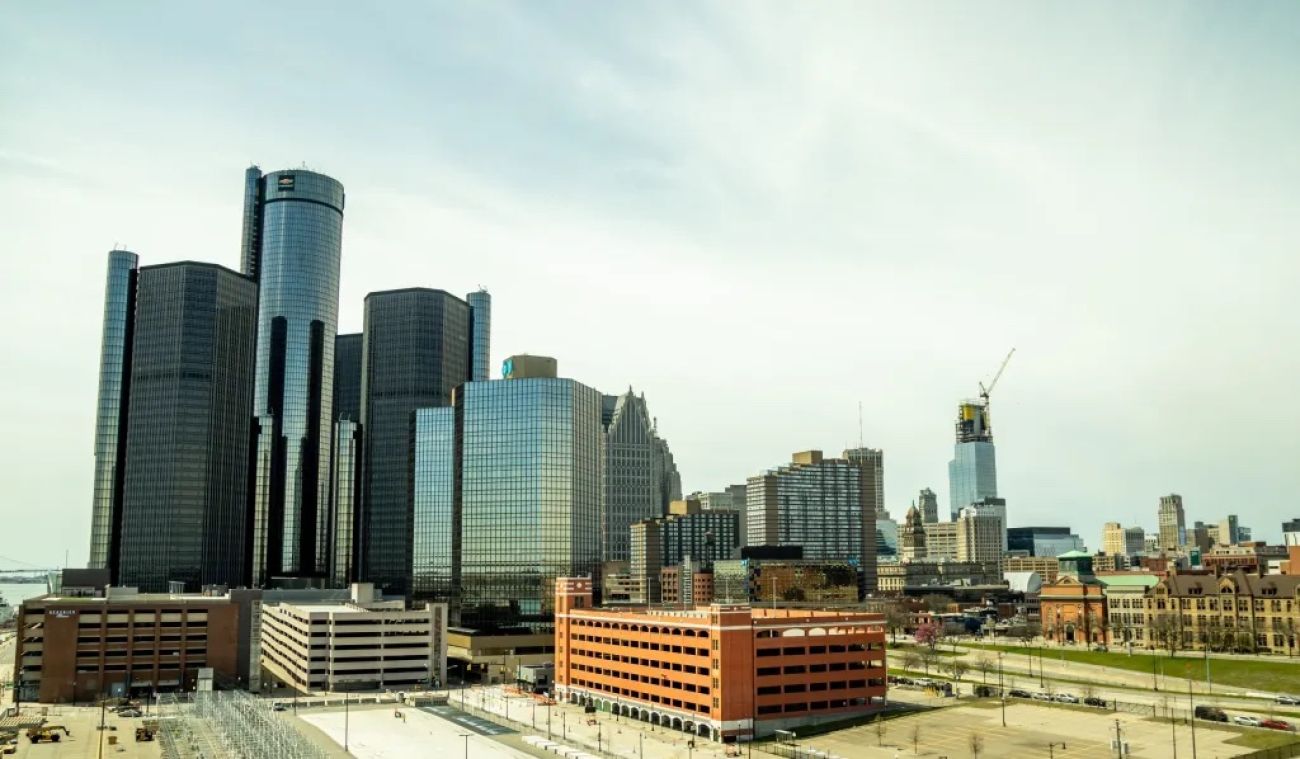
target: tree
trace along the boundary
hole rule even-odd
[[[968,744],[974,759],[978,759],[980,752],[983,750],[984,742],[982,737],[979,733],[973,732],[970,735]]]
[[[909,616],[905,609],[898,603],[890,603],[885,607],[884,612],[885,622],[891,634],[891,642],[897,642],[897,634],[900,630],[904,630],[909,620]]]
[[[932,614],[939,614],[947,612],[952,603],[952,599],[946,595],[935,593],[924,595],[921,600]]]
[[[954,658],[948,665],[948,669],[953,676],[955,680],[960,681],[965,673],[969,672],[969,665],[959,658]]]
[[[917,627],[914,636],[917,643],[924,645],[933,650],[938,643],[941,635],[938,625],[933,622],[925,622]]]
[[[904,670],[915,671],[921,664],[921,657],[915,650],[905,650],[902,656],[903,666]]]
[[[931,648],[922,649],[920,656],[925,668],[925,673],[928,675],[930,671],[930,667],[935,664],[940,657],[940,654],[935,650]]]
[[[882,717],[878,717],[875,721],[874,730],[878,739],[878,746],[883,746],[883,740],[887,732],[887,721]]]
[[[987,684],[988,675],[994,668],[994,663],[991,657],[986,654],[982,654],[977,658],[975,666],[983,675],[983,682]]]
[[[921,726],[919,722],[913,724],[910,735],[913,746],[914,755],[919,753],[918,747],[921,736]]]

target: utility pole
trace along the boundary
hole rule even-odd
[[[1192,755],[1193,759],[1197,758],[1197,751],[1195,733],[1195,709],[1193,703],[1193,698],[1192,683],[1189,675],[1188,682],[1188,688],[1189,710],[1188,722],[1190,727],[1191,735]],[[1187,665],[1189,670],[1191,665]]]
[[[1123,755],[1123,746],[1120,719],[1115,719],[1116,740],[1115,741],[1116,755],[1117,759],[1122,759]]]
[[[998,663],[999,667],[998,674],[999,689],[1001,708],[1001,714],[1002,726],[1006,727],[1005,709],[1006,701],[1006,696],[1005,689],[1003,685],[1003,652],[998,651]]]

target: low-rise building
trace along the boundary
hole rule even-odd
[[[933,560],[946,559],[954,561],[958,560],[958,543],[957,522],[925,522],[923,526],[924,532],[925,557]]]
[[[155,692],[194,690],[200,670],[211,669],[217,685],[241,686],[238,646],[240,623],[239,606],[227,595],[140,593],[134,588],[100,588],[98,598],[81,592],[76,596],[48,595],[23,601],[16,619],[16,647],[13,677],[16,700],[48,703],[87,702],[107,697],[146,696]]]
[[[939,560],[928,560],[905,563],[882,563],[877,566],[878,590],[881,595],[900,595],[905,589],[919,586],[986,585],[999,583],[1002,579],[1000,568],[997,562],[970,562]]]
[[[886,698],[885,629],[882,614],[767,608],[719,604],[688,610],[591,608],[591,584],[588,578],[560,578],[556,583],[555,622],[555,697],[714,740],[729,742],[770,734],[775,730],[844,719],[880,710]]]
[[[1057,580],[1042,587],[1039,595],[1041,630],[1045,639],[1060,643],[1103,644],[1106,639],[1106,610],[1103,586],[1093,573],[1090,555],[1081,551],[1070,551],[1057,557],[1059,566]]]
[[[794,602],[837,604],[853,603],[859,600],[859,572],[856,566],[847,562],[828,560],[796,559],[732,559],[713,563],[713,590],[715,602],[733,604],[763,603],[769,605]]]
[[[447,603],[426,603],[423,608],[406,610],[404,600],[378,600],[370,583],[353,584],[350,600],[345,603],[295,603],[263,604],[261,650],[263,669],[280,683],[302,692],[339,691],[385,688],[437,687],[447,681]]]
[[[1259,575],[1266,574],[1270,561],[1286,559],[1288,555],[1286,545],[1269,545],[1261,541],[1250,541],[1234,545],[1221,545],[1202,554],[1202,564],[1206,569],[1210,569],[1222,574],[1240,571]]]
[[[1001,569],[1003,574],[1015,572],[1033,572],[1038,574],[1044,584],[1049,584],[1056,581],[1059,569],[1059,563],[1056,557],[1026,556],[1008,555],[1001,558]]]

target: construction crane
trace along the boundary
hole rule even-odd
[[[998,382],[1015,350],[1014,346],[1006,356],[992,380],[986,388],[982,382],[979,383],[980,389],[980,396],[983,400],[986,407],[988,406],[990,396],[994,388]]]

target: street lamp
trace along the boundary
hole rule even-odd
[[[457,734],[464,739],[464,755],[465,759],[468,759],[469,755],[468,750],[468,739],[471,734],[467,733],[462,734]]]
[[[1002,726],[1006,727],[1005,711],[1006,699],[1006,695],[1003,680],[1003,652],[998,651],[998,676],[1001,711]]]
[[[1066,747],[1066,742],[1053,742],[1048,744],[1049,752],[1049,759],[1054,757],[1054,749],[1058,747],[1065,751]]]

